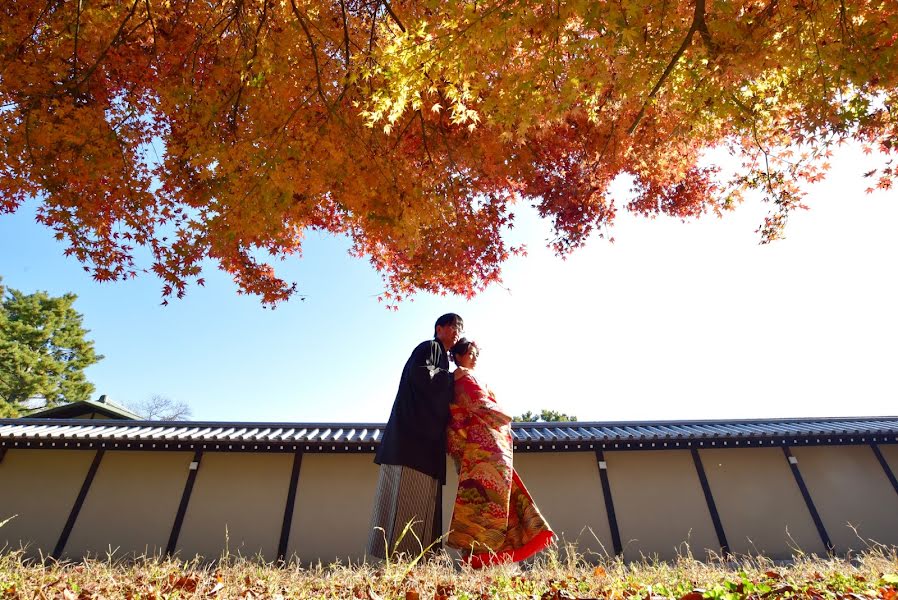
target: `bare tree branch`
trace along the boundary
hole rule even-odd
[[[176,401],[164,396],[159,395],[155,395],[147,400],[129,404],[128,408],[141,416],[147,420],[178,421],[188,420],[192,415],[192,411],[188,404]]]

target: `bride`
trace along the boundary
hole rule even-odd
[[[480,350],[475,342],[462,338],[450,350],[457,368],[454,373],[455,383],[454,401],[450,405],[451,414],[448,431],[448,451],[455,461],[459,476],[458,490],[446,545],[464,551],[470,565],[476,569],[489,564],[521,561],[546,548],[555,536],[513,468],[513,453],[511,424],[512,418],[497,405],[494,393],[473,375]]]

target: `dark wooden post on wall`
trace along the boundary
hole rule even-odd
[[[607,472],[607,464],[602,450],[596,450],[595,452],[603,493],[607,516],[615,555],[620,555],[623,553],[621,540],[615,512],[609,478]]]
[[[710,486],[703,465],[698,449],[693,447],[691,453],[697,473],[720,547],[721,553],[725,558],[730,552],[728,542]]]
[[[881,451],[876,443],[871,443],[870,445],[879,462],[896,493],[898,493],[898,481]],[[2,456],[0,456],[0,460],[2,460]]]
[[[101,449],[97,451],[85,477],[84,481],[55,547],[51,555],[52,559],[59,559],[63,552],[81,509],[86,498],[105,451]]]
[[[809,512],[816,527],[827,552],[832,553],[834,548],[805,483],[798,467],[798,459],[791,453],[791,449],[785,444],[782,449],[793,473],[794,477],[804,499]]]
[[[173,555],[176,549],[178,540],[183,523],[189,503],[197,474],[201,463],[203,452],[202,450],[196,450],[193,458],[189,466],[189,471],[177,513],[172,528],[166,549],[166,555]]]
[[[294,459],[288,491],[278,548],[277,558],[279,562],[285,562],[290,533],[292,524],[295,502],[303,455],[302,451],[297,451],[294,455]]]

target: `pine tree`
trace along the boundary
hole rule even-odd
[[[29,294],[3,286],[0,282],[0,417],[16,417],[25,411],[26,400],[43,399],[48,406],[88,399],[95,387],[85,378],[84,369],[104,358],[94,352],[93,341],[86,339],[87,330],[82,327],[82,315],[72,308],[77,296],[73,294],[53,297],[42,291]]]

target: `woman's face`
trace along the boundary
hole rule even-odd
[[[476,346],[471,345],[465,354],[457,355],[455,357],[455,361],[458,366],[470,369],[474,369],[477,362],[479,352]]]

